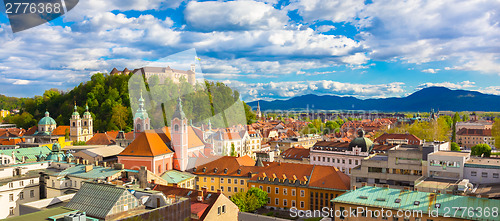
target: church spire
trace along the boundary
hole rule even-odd
[[[182,109],[182,102],[180,97],[179,96],[177,106],[173,115],[172,118],[184,119],[186,118],[185,114]]]

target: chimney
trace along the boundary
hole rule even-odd
[[[220,194],[222,193],[222,191],[219,187],[219,189],[217,189],[217,193]]]
[[[103,167],[106,167],[107,165],[107,163],[105,162],[103,162]]]
[[[117,170],[123,170],[124,168],[124,164],[119,163],[115,163],[114,165],[114,169]]]
[[[93,170],[93,166],[91,165],[86,165],[85,168],[85,172],[89,172],[89,171]]]
[[[361,185],[363,187],[367,186],[367,183],[366,182],[362,182]]]
[[[80,164],[80,158],[76,158],[76,163],[77,165]]]
[[[198,191],[198,193],[197,200],[201,202],[202,200],[203,202],[203,196],[204,192],[202,191]]]
[[[384,184],[383,187],[384,188],[389,188],[389,185],[388,184]]]
[[[147,177],[147,171],[145,166],[141,166],[141,167],[138,174],[138,178],[140,182],[140,188],[142,189],[146,188],[148,184]]]
[[[410,191],[410,187],[404,187],[405,192],[406,191]]]
[[[203,194],[205,195],[207,192],[207,187],[202,187]]]
[[[358,188],[355,186],[356,185],[352,186],[352,190],[356,190]]]

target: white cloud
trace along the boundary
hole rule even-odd
[[[284,99],[307,94],[318,94],[322,95],[329,94],[345,96],[354,96],[359,98],[374,97],[385,97],[398,96],[404,91],[402,87],[405,83],[396,82],[385,84],[372,85],[370,84],[360,84],[346,83],[327,80],[315,81],[295,81],[260,83],[246,83],[238,81],[231,81],[227,80],[225,83],[239,90],[243,100],[248,101],[256,100],[261,98],[274,99]]]
[[[426,69],[422,70],[422,72],[435,74],[436,73],[439,71],[440,71],[440,69],[436,69],[428,68],[430,69]]]
[[[418,90],[429,87],[444,87],[452,89],[465,89],[473,87],[475,87],[475,82],[467,81],[462,81],[464,82],[453,83],[449,82],[433,83],[427,82],[429,83],[425,83],[418,85],[416,89]]]
[[[350,21],[356,17],[359,11],[361,11],[364,7],[364,0],[351,0],[347,1],[343,0],[295,0],[290,3],[285,9],[290,10],[288,11],[298,10],[299,15],[300,15],[307,21],[329,20],[335,22],[341,22]]]
[[[336,28],[335,26],[331,25],[322,25],[316,28],[316,30],[318,30],[320,32],[327,32],[331,30],[335,30]]]
[[[31,81],[27,80],[17,80],[12,83],[15,85],[26,85],[31,83]]]
[[[500,20],[500,2],[495,0],[473,1],[456,1],[452,0],[436,1],[409,1],[388,0],[384,1],[376,1],[367,5],[359,14],[360,19],[353,22],[361,31],[359,36],[365,40],[361,42],[372,50],[371,59],[384,60],[398,59],[412,63],[419,64],[434,61],[447,60],[451,62],[456,62],[458,66],[464,69],[489,73],[499,73],[498,68],[500,62],[498,58],[500,52],[496,46],[500,38],[500,28],[498,24]],[[488,55],[492,56],[488,59],[482,59]]]
[[[500,95],[500,86],[490,86],[488,87],[479,89],[476,91],[480,91],[479,92],[487,94]]]
[[[288,17],[285,12],[273,8],[272,5],[261,2],[249,1],[237,1],[221,2],[217,1],[201,2],[192,1],[188,3],[184,12],[187,24],[194,30],[209,31],[232,30],[272,29],[281,29],[288,21]]]

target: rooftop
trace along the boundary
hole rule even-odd
[[[461,157],[465,157],[470,156],[470,153],[468,152],[449,151],[438,151],[436,152],[431,153],[428,155],[437,156],[450,156]]]
[[[187,172],[183,172],[175,170],[170,170],[168,171],[167,171],[161,175],[161,178],[165,180],[169,183],[174,183],[176,184],[184,181],[195,177],[196,176],[192,174]]]
[[[439,216],[443,216],[448,210],[448,215],[455,218],[470,219],[467,213],[459,212],[455,212],[453,208],[450,214],[450,208],[463,207],[469,208],[472,204],[474,207],[487,208],[500,207],[500,201],[491,199],[462,196],[447,194],[442,194],[414,191],[368,186],[366,186],[344,194],[332,200],[335,203],[343,203],[355,205],[359,205],[397,210],[421,210],[424,214],[428,214],[434,210],[438,210]],[[491,220],[491,218],[477,215],[475,218],[478,220]],[[478,215],[478,211],[473,211],[477,213]]]
[[[55,208],[49,209],[31,213],[25,215],[13,217],[5,219],[3,220],[6,221],[27,221],[25,220],[34,221],[44,221],[51,220],[51,221],[54,219],[49,219],[49,217],[59,216],[59,215],[76,213],[79,210],[76,210],[64,207],[57,207]],[[88,217],[87,217],[86,221],[97,220],[92,218]]]

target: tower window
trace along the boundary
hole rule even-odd
[[[179,129],[179,125],[175,125],[174,128],[175,131],[178,131]]]
[[[84,125],[85,126],[87,126],[87,122],[85,120]]]
[[[73,127],[75,127],[75,122],[73,122]]]

